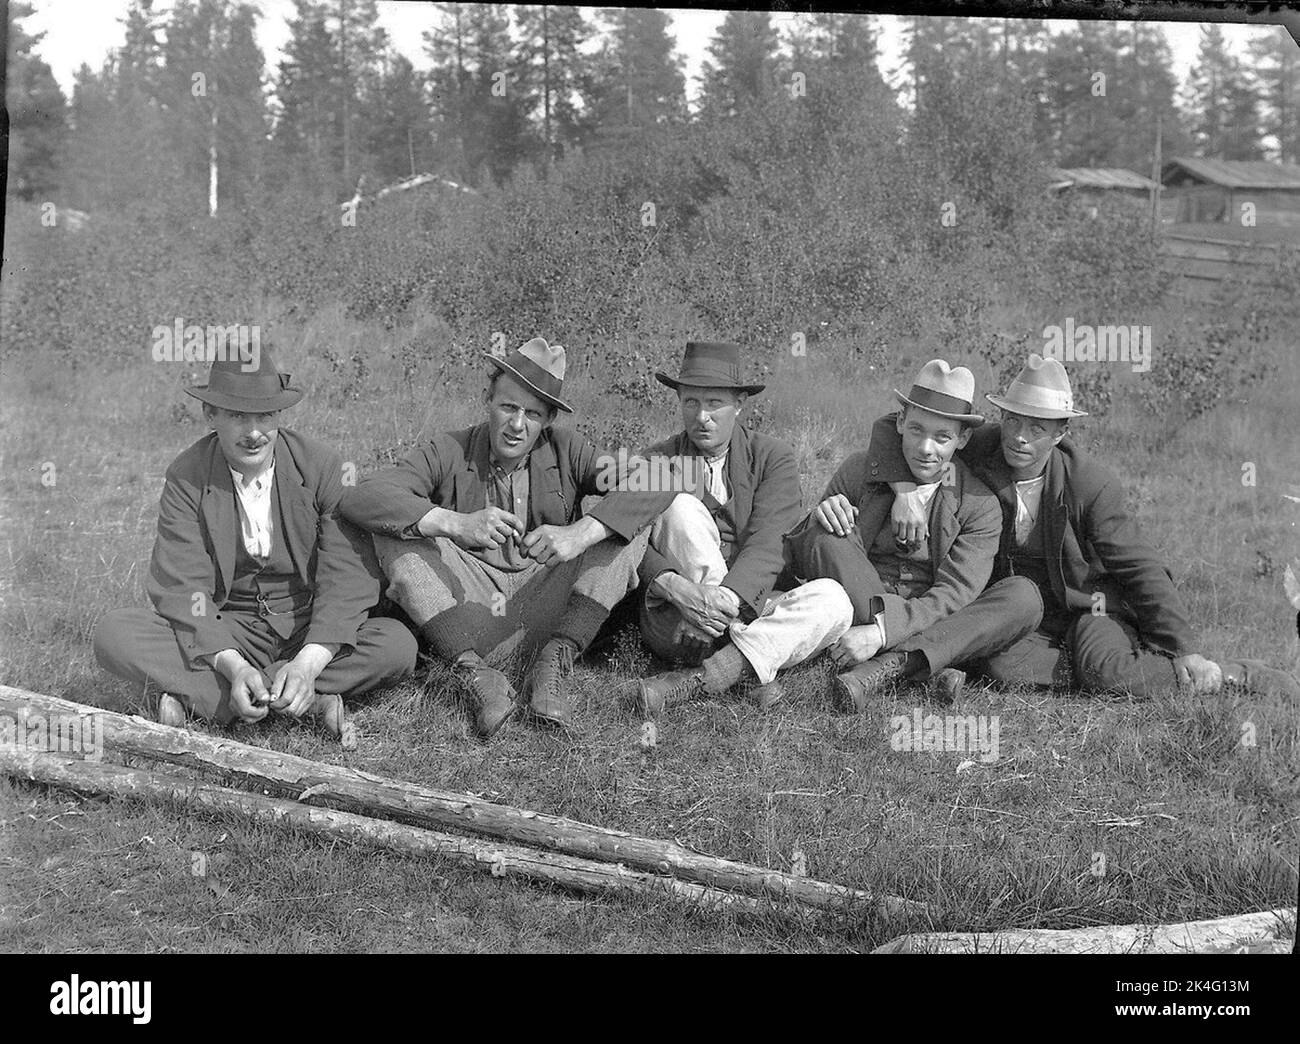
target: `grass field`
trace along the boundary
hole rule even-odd
[[[890,750],[889,719],[919,704],[909,692],[859,718],[833,714],[821,661],[791,672],[787,706],[765,715],[742,698],[696,703],[671,712],[653,749],[641,747],[639,722],[610,696],[621,682],[652,666],[629,633],[576,670],[577,730],[561,737],[514,723],[491,745],[482,745],[440,668],[354,706],[362,745],[346,754],[307,728],[275,724],[235,731],[247,742],[683,843],[705,852],[788,870],[801,851],[811,876],[931,902],[934,917],[911,925],[858,918],[803,923],[692,910],[663,900],[597,901],[451,867],[155,806],[92,800],[0,779],[0,949],[15,951],[833,951],[870,949],[906,929],[979,930],[1205,918],[1293,903],[1300,836],[1300,724],[1295,708],[1236,694],[1107,700],[972,686],[959,712],[1000,719],[999,760]],[[144,336],[134,362],[57,354],[3,358],[0,441],[1,682],[129,712],[147,711],[140,693],[97,669],[88,642],[96,620],[113,606],[147,604],[143,586],[164,468],[203,432],[197,404],[179,391],[197,375],[178,365],[150,363]],[[1079,439],[1120,471],[1147,535],[1169,560],[1211,658],[1253,656],[1295,666],[1294,614],[1282,595],[1281,568],[1295,553],[1297,509],[1280,495],[1298,480],[1294,407],[1300,388],[1291,347],[1280,332],[1254,347],[1271,378],[1188,422],[1144,408],[1122,380],[1109,413],[1077,424]],[[265,315],[286,368],[309,390],[286,424],[334,442],[362,471],[384,464],[425,433],[475,422],[479,371],[442,366],[437,328],[388,330],[327,310],[302,321],[268,301]],[[797,447],[805,506],[929,352],[898,353],[868,372],[848,349],[826,340],[779,366],[761,403],[761,426]],[[635,439],[675,427],[675,405],[661,388],[643,410],[607,393],[597,366],[581,366],[567,388],[582,430]],[[212,872],[205,881],[190,874],[190,851],[206,852]],[[972,350],[978,381],[988,391],[990,367]],[[425,339],[432,348],[413,360],[400,346]],[[665,337],[697,334],[667,320]],[[1255,746],[1241,743],[1244,723],[1254,724]],[[1248,461],[1258,483],[1241,481]]]

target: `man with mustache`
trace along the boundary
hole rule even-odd
[[[776,672],[806,660],[838,640],[851,622],[851,608],[843,589],[825,578],[787,591],[774,591],[783,568],[782,537],[800,515],[800,487],[794,451],[787,444],[738,424],[748,398],[765,388],[740,378],[740,345],[728,342],[689,342],[677,378],[659,372],[655,378],[678,394],[683,431],[648,448],[643,459],[651,475],[674,474],[678,482],[652,499],[654,518],[640,572],[643,585],[637,600],[642,636],[658,657],[690,667],[636,682],[636,702],[643,716],[654,717],[672,703],[700,695],[718,695],[745,681],[757,681],[756,702],[765,710],[782,699]]]
[[[992,582],[1019,576],[1032,581],[1043,599],[1042,622],[1035,630],[981,664],[983,673],[997,680],[1063,688],[1072,683],[1087,692],[1114,691],[1141,697],[1178,684],[1200,693],[1216,692],[1225,681],[1256,692],[1300,695],[1300,687],[1290,675],[1252,660],[1215,663],[1199,654],[1185,604],[1171,577],[1125,508],[1122,485],[1114,474],[1086,454],[1069,439],[1069,420],[1088,415],[1074,408],[1068,375],[1061,361],[1033,354],[1003,396],[985,395],[1002,413],[1001,424],[985,425],[960,452],[961,459],[997,494],[1003,518]],[[915,488],[895,430],[877,421],[868,452],[873,470],[899,494],[891,513],[899,539],[914,540],[926,535],[926,519],[914,508]]]
[[[1032,631],[1039,622],[1041,604],[1035,587],[1020,576],[1002,579],[977,600],[991,574],[1000,530],[1000,512],[993,494],[955,455],[979,432],[985,418],[973,412],[974,377],[968,369],[936,359],[923,366],[907,395],[894,391],[904,410],[879,422],[892,426],[908,476],[915,483],[929,527],[927,536],[909,545],[896,541],[889,515],[894,497],[868,452],[851,454],[832,478],[819,505],[787,539],[786,549],[793,571],[800,577],[831,577],[842,585],[853,603],[854,624],[831,649],[831,658],[842,670],[832,681],[832,699],[840,709],[864,711],[881,688],[893,682],[927,682],[947,703],[957,698],[965,676],[956,666],[989,656]]]
[[[167,469],[147,587],[156,610],[123,609],[110,612],[98,623],[93,640],[97,662],[114,674],[161,689],[158,716],[165,725],[184,726],[188,711],[221,725],[265,718],[268,713],[317,717],[332,736],[344,737],[344,697],[396,682],[413,671],[417,648],[408,630],[396,620],[367,618],[380,598],[380,586],[367,539],[337,515],[343,488],[343,464],[335,451],[280,424],[280,414],[303,397],[262,349],[256,370],[246,371],[240,359],[213,362],[207,384],[184,390],[199,401],[212,432],[181,454]]]
[[[342,513],[374,535],[374,546],[390,585],[387,594],[403,608],[432,652],[452,666],[475,711],[477,729],[485,739],[495,735],[521,703],[501,664],[510,654],[542,644],[527,681],[528,712],[540,724],[568,728],[573,712],[562,682],[614,607],[637,584],[637,568],[645,549],[647,513],[638,513],[634,497],[607,497],[584,517],[581,506],[584,496],[601,496],[614,487],[608,459],[580,434],[553,425],[559,411],[573,413],[561,397],[566,364],[565,349],[538,336],[502,358],[486,355],[493,369],[483,397],[486,419],[472,428],[435,435],[396,466],[367,477],[344,497]]]

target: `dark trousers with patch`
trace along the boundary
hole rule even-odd
[[[1036,630],[981,664],[982,672],[997,681],[1061,688],[1075,687],[1087,692],[1111,692],[1141,697],[1176,686],[1177,680],[1171,657],[1146,648],[1131,621],[1121,616],[1081,614],[1049,614]]]
[[[973,667],[1033,634],[1042,617],[1042,601],[1037,587],[1024,577],[1009,577],[988,588],[970,604],[931,625],[926,630],[890,647],[896,652],[920,651],[926,656],[931,674],[950,666]],[[838,581],[847,593],[854,607],[855,624],[872,620],[870,605],[872,597],[887,593],[900,593],[883,581],[868,555],[856,525],[845,538],[829,533],[813,520],[800,532],[788,539],[786,547],[794,572],[804,578],[826,577]]]
[[[191,668],[168,621],[150,609],[121,609],[108,612],[97,626],[93,641],[96,659],[103,668],[118,676],[178,696],[197,715],[223,726],[233,720],[229,682],[212,667]],[[417,648],[415,636],[398,620],[378,618],[368,620],[359,628],[354,649],[349,654],[336,656],[317,677],[315,687],[319,693],[353,695],[398,682],[414,670]],[[292,659],[303,645],[309,620],[305,616],[287,639],[275,632],[264,617],[224,609],[222,618],[229,622],[234,645],[249,663],[262,671],[268,689],[280,667]]]

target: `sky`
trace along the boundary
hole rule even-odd
[[[37,12],[23,23],[27,31],[47,33],[35,50],[50,66],[65,94],[71,94],[74,71],[84,62],[97,70],[110,50],[120,47],[125,36],[122,22],[129,0],[32,0]],[[436,19],[432,3],[379,0],[380,20],[396,49],[408,57],[418,70],[427,67],[421,35]],[[725,16],[723,11],[666,9],[671,16],[679,50],[684,57],[690,97],[697,93],[699,72],[712,35]],[[263,13],[257,34],[270,70],[274,73],[289,35],[288,24],[294,13],[293,0],[253,0]],[[1167,23],[1164,28],[1170,41],[1176,73],[1184,80],[1195,56],[1200,27],[1193,23]],[[898,85],[901,44],[901,17],[878,16],[881,33],[881,70],[890,85]],[[1225,24],[1224,31],[1230,47],[1244,56],[1246,40],[1261,33],[1283,31]],[[780,25],[788,24],[795,16],[777,13],[773,19]],[[171,0],[155,0],[155,10],[170,9]]]

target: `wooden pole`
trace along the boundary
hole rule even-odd
[[[748,895],[829,908],[871,907],[888,916],[928,913],[925,903],[889,896],[877,897],[867,892],[695,852],[670,841],[650,839],[569,819],[395,780],[346,767],[326,764],[228,739],[208,736],[12,687],[0,686],[0,715],[96,715],[108,750],[200,769],[239,773],[301,803],[311,800],[352,811],[395,818],[421,826],[474,833],[605,862],[618,863]]]
[[[814,912],[801,904],[775,903],[611,864],[508,844],[498,844],[236,790],[141,769],[0,747],[0,770],[11,775],[80,792],[130,799],[157,799],[216,812],[235,813],[260,822],[382,847],[416,857],[435,857],[486,869],[496,877],[516,876],[546,882],[587,893],[620,896],[657,894],[717,909],[731,909],[751,913],[776,912],[806,916]]]

